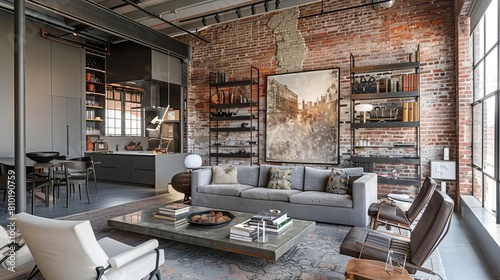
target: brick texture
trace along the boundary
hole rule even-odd
[[[265,109],[266,76],[270,74],[333,68],[341,68],[341,89],[340,141],[342,164],[346,164],[351,148],[350,112],[349,57],[351,53],[356,57],[356,66],[383,64],[408,61],[408,54],[416,51],[420,45],[421,74],[420,79],[420,98],[422,172],[423,176],[429,175],[429,160],[442,159],[444,147],[450,147],[450,159],[458,160],[460,192],[453,181],[448,183],[448,193],[455,197],[461,192],[467,192],[470,176],[469,168],[470,162],[470,114],[469,110],[471,89],[467,46],[468,42],[467,30],[463,30],[461,26],[468,25],[464,16],[455,21],[454,1],[398,0],[391,9],[366,7],[302,19],[297,17],[321,12],[320,2],[212,26],[200,32],[202,36],[209,39],[210,43],[200,42],[188,36],[179,38],[193,46],[193,57],[189,66],[188,138],[207,163],[208,145],[209,84],[208,77],[210,71],[222,71],[230,73],[232,79],[248,78],[250,65],[257,67],[261,72],[261,110]],[[365,1],[324,1],[326,11],[366,2]],[[415,188],[399,186],[379,186],[379,194],[394,191],[412,194],[418,192]],[[260,163],[264,163],[265,111],[260,114],[261,127],[261,142]],[[380,137],[395,137],[381,132]],[[465,52],[456,53],[457,45]],[[463,87],[461,81],[466,81]]]

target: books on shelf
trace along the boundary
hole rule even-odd
[[[165,214],[168,215],[177,215],[188,212],[190,210],[190,206],[186,204],[180,203],[171,203],[163,206],[159,207],[159,213]]]
[[[287,213],[282,213],[278,211],[274,211],[264,210],[252,216],[251,220],[258,221],[265,221],[269,224],[279,224],[288,219]]]

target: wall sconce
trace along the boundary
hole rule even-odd
[[[239,19],[240,18],[242,17],[241,9],[239,8],[236,9],[236,13]]]
[[[361,122],[366,123],[366,119],[368,112],[370,112],[374,108],[372,104],[359,104],[355,106],[355,111],[360,112],[360,121],[363,121]]]
[[[220,23],[220,15],[218,13],[215,15],[215,19],[217,23]]]
[[[204,17],[203,16],[202,21],[203,26],[206,26],[207,24],[206,18]]]
[[[257,6],[253,5],[251,7],[251,14],[254,15],[256,14],[256,7]]]
[[[275,8],[278,9],[280,9],[280,0],[276,0],[275,4]]]
[[[264,4],[265,12],[268,12],[269,10],[269,1],[265,1]]]

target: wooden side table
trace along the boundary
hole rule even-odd
[[[345,274],[347,280],[411,280],[413,279],[405,269],[402,274],[396,271],[391,274],[385,271],[385,263],[381,261],[372,260],[364,259],[352,259],[348,262]]]
[[[184,200],[185,202],[190,200],[191,196],[191,172],[182,172],[173,176],[171,182],[172,187],[177,191],[181,193],[184,193]]]

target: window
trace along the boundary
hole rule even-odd
[[[106,101],[106,135],[111,136],[143,136],[142,121],[142,110],[132,109],[132,108],[141,106],[141,92],[131,89],[112,86],[107,88]]]
[[[500,118],[499,59],[499,21],[498,0],[493,0],[475,29],[473,33],[473,52],[474,98],[472,106],[472,153],[473,179],[472,188],[473,196],[482,202],[483,207],[497,217],[497,223],[500,223],[500,217],[497,213],[497,207],[499,203],[497,195],[500,184],[500,168],[499,164],[500,154],[498,142],[500,138]]]

